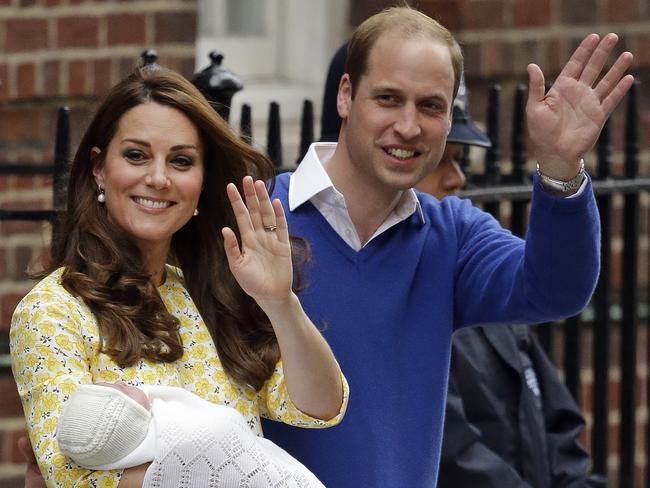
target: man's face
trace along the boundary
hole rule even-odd
[[[448,143],[439,164],[416,185],[417,190],[433,195],[440,200],[446,196],[458,194],[464,186],[466,182],[465,176],[461,169],[460,164],[462,160],[464,151],[464,146],[460,144]]]
[[[344,125],[339,141],[347,152],[350,164],[351,176],[372,189],[388,195],[411,188],[437,165],[443,153],[451,122],[450,109],[453,99],[454,76],[449,49],[441,43],[422,36],[408,38],[388,33],[378,39],[370,52],[367,72],[358,80],[354,99],[349,77],[344,75],[340,84],[337,105]]]

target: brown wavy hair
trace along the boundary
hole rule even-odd
[[[240,237],[225,188],[228,182],[234,182],[241,191],[242,178],[247,174],[273,183],[273,167],[267,158],[240,140],[195,87],[179,74],[165,69],[144,67],[138,69],[112,89],[98,108],[79,145],[70,170],[66,209],[58,225],[58,238],[53,241],[51,270],[63,266],[62,284],[67,290],[83,299],[98,320],[103,350],[122,367],[130,366],[142,359],[158,362],[172,362],[183,356],[183,346],[179,331],[180,321],[167,311],[145,268],[142,254],[129,235],[110,220],[105,205],[98,204],[96,185],[92,172],[94,165],[100,164],[122,116],[129,110],[143,103],[153,102],[174,108],[186,115],[196,125],[204,150],[204,187],[199,199],[199,214],[188,221],[172,238],[169,261],[182,269],[186,286],[211,334],[226,372],[236,381],[259,390],[271,374],[280,355],[276,337],[268,319],[253,299],[244,293],[230,272],[223,246],[222,227],[229,226]],[[99,160],[93,161],[90,154],[93,147],[100,148]]]

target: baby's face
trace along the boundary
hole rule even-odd
[[[110,387],[119,390],[137,402],[149,411],[150,405],[148,398],[144,392],[138,388],[130,385],[122,381],[119,381],[114,383],[101,382],[95,383],[98,385]]]

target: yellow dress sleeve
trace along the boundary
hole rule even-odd
[[[92,471],[79,467],[60,452],[56,439],[56,428],[63,405],[79,384],[93,382],[88,367],[90,354],[96,354],[98,345],[89,346],[88,336],[84,337],[84,324],[95,323],[92,316],[82,304],[64,290],[51,275],[33,289],[18,305],[12,318],[10,334],[12,369],[23,406],[30,439],[41,471],[48,487],[91,487],[112,488],[118,485],[123,470],[105,471]]]
[[[264,417],[299,427],[310,428],[326,428],[336,425],[341,422],[348,404],[349,394],[349,387],[344,375],[340,372],[343,388],[343,398],[341,406],[337,415],[328,420],[317,419],[308,415],[297,408],[290,398],[287,389],[281,359],[276,365],[274,372],[271,376],[265,383],[259,393],[259,402],[260,414]]]

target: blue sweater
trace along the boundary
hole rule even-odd
[[[305,272],[309,287],[299,295],[305,310],[329,342],[351,387],[347,414],[338,426],[323,430],[298,429],[268,421],[264,422],[265,435],[297,457],[330,488],[388,487],[393,488],[435,487],[439,462],[452,332],[459,327],[500,323],[537,323],[576,314],[587,304],[596,282],[599,268],[599,217],[590,184],[578,198],[563,200],[547,195],[536,181],[526,242],[513,236],[487,214],[472,206],[469,201],[451,197],[440,201],[423,194],[418,194],[426,221],[423,225],[417,214],[386,231],[357,252],[345,243],[309,201],[288,214],[290,233],[309,240],[313,257]],[[277,179],[275,194],[287,209],[288,174],[283,174]]]

